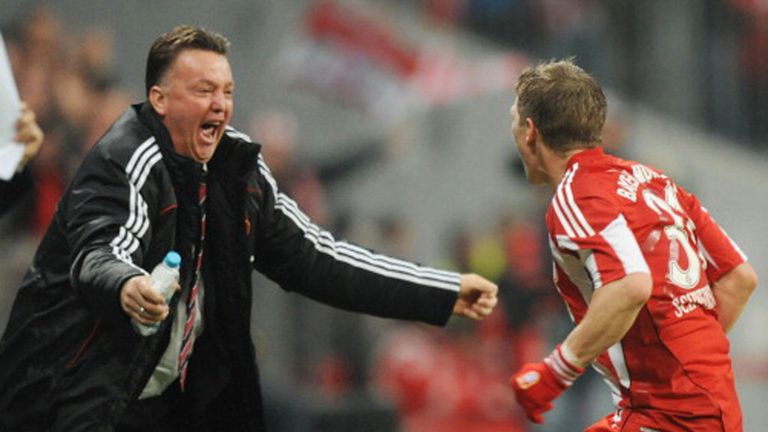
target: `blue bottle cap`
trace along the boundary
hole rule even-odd
[[[178,268],[180,265],[181,259],[180,255],[176,252],[174,251],[169,251],[165,257],[164,261],[166,265],[172,268]]]

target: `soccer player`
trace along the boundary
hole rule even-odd
[[[604,93],[592,77],[569,60],[546,62],[524,70],[517,84],[517,99],[511,109],[511,128],[530,183],[551,185],[554,195],[545,217],[554,261],[554,280],[576,325],[572,332],[542,362],[525,364],[511,379],[517,400],[530,420],[539,424],[555,399],[583,373],[589,363],[607,379],[618,409],[586,431],[742,431],[742,416],[735,388],[727,335],[757,284],[757,277],[743,254],[696,198],[660,171],[639,163],[607,155],[599,145],[607,108]]]

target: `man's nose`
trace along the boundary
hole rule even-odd
[[[211,109],[215,112],[223,112],[226,108],[226,97],[223,91],[221,92],[215,92],[211,102]]]

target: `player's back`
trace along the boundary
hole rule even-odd
[[[609,156],[596,149],[577,154],[570,162],[564,177],[556,191],[547,218],[556,264],[557,284],[576,321],[580,321],[587,309],[593,291],[632,272],[650,272],[654,283],[651,297],[624,338],[597,360],[599,370],[608,376],[621,395],[623,406],[635,409],[652,408],[688,415],[717,416],[730,411],[728,423],[740,423],[738,403],[734,389],[728,342],[715,314],[715,299],[710,288],[710,277],[717,277],[744,258],[735,252],[727,255],[728,259],[712,258],[707,249],[735,248],[694,197],[662,173],[641,164]]]

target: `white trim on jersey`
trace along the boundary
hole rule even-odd
[[[593,282],[594,289],[598,289],[603,285],[602,278],[600,274],[594,254],[592,250],[585,250],[580,252],[580,257],[591,277]]]
[[[605,227],[600,234],[607,243],[611,246],[622,263],[625,274],[636,273],[645,273],[650,274],[650,270],[639,246],[623,215],[620,214],[617,218]]]
[[[304,232],[305,238],[312,242],[318,251],[331,256],[337,260],[368,271],[389,277],[423,285],[454,291],[459,289],[460,276],[456,273],[419,266],[413,263],[373,253],[366,249],[341,241],[335,241],[332,235],[315,224],[301,211],[293,200],[283,193],[278,191],[276,183],[268,167],[260,154],[259,159],[259,167],[270,185],[276,198],[275,208],[292,220],[296,226]]]
[[[558,246],[568,250],[577,251],[579,250],[579,247],[570,237],[562,235],[557,235],[556,238]]]
[[[717,263],[711,256],[706,248],[702,242],[698,238],[697,244],[699,251],[704,257],[704,258],[709,266],[710,265],[717,269],[719,269],[719,267]],[[710,281],[713,282],[715,281]]]
[[[577,237],[570,225],[564,217],[563,213],[558,203],[558,194],[556,194],[552,201],[553,208],[558,220],[565,230],[568,237],[570,238]]]
[[[607,351],[615,371],[618,376],[620,385],[628,390],[630,388],[631,382],[625,359],[621,342],[618,342],[611,346]]]
[[[558,263],[563,271],[565,272],[569,280],[575,285],[586,304],[590,304],[594,289],[593,281],[579,258],[569,254],[559,254],[556,258]]]
[[[579,167],[579,163],[575,163],[565,174],[557,188],[555,195],[552,200],[552,205],[558,220],[565,230],[569,237],[582,238],[596,235],[595,231],[588,222],[575,201],[572,189],[572,184],[575,174]]]
[[[133,264],[131,256],[140,246],[139,240],[146,232],[149,227],[148,206],[140,192],[146,181],[152,168],[162,157],[154,137],[150,137],[137,147],[126,166],[125,171],[129,186],[129,216],[124,225],[120,227],[118,234],[110,243],[114,255],[120,260],[140,269]],[[146,271],[141,269],[145,274]]]
[[[599,374],[600,374],[606,384],[609,388],[611,392],[613,402],[617,406],[622,399],[621,388],[619,383],[616,378],[608,369],[605,365],[601,364],[594,360],[591,364],[592,368]]]
[[[571,186],[576,173],[579,167],[579,163],[575,163],[573,167],[570,175],[567,180],[565,191],[567,198],[572,210],[575,215],[588,236],[594,236],[595,232],[586,219],[575,201],[572,190]]]

